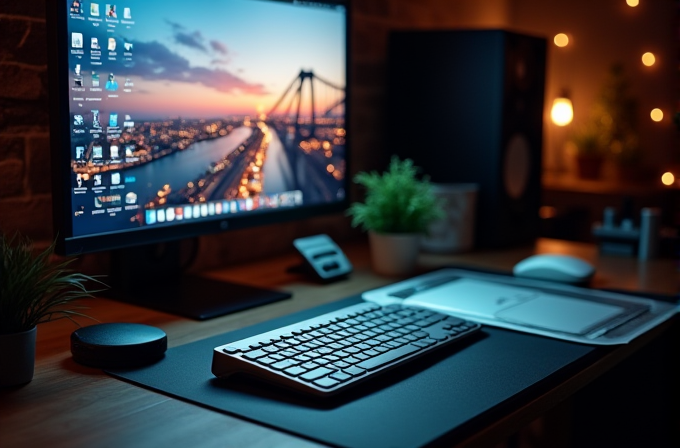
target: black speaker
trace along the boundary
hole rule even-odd
[[[403,158],[410,158],[436,183],[477,183],[480,187],[478,195],[475,232],[475,247],[486,248],[508,246],[530,242],[537,237],[541,194],[541,156],[546,54],[546,39],[500,30],[440,30],[436,31],[397,31],[390,35],[388,55],[387,106],[386,116],[388,149]]]

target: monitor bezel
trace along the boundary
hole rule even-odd
[[[351,0],[319,0],[318,3],[327,3],[345,6],[345,131],[345,194],[343,199],[331,203],[308,205],[287,209],[257,210],[240,214],[164,227],[142,228],[82,236],[73,236],[71,183],[70,152],[63,149],[71,147],[68,78],[68,54],[67,43],[68,5],[66,0],[46,0],[47,13],[48,73],[52,190],[52,214],[56,254],[71,255],[119,249],[191,238],[228,231],[312,218],[318,216],[343,212],[349,206],[351,154],[351,85],[350,74],[351,30]],[[269,0],[274,2],[283,0]]]

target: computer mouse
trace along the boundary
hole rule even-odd
[[[574,256],[557,254],[537,254],[529,257],[521,261],[514,266],[513,272],[516,277],[520,277],[575,284],[585,283],[591,279],[595,271],[594,266],[582,259]]]

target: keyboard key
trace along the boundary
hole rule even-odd
[[[343,361],[337,361],[332,364],[332,365],[340,369],[343,369],[347,367],[350,367],[351,364],[348,363]]]
[[[338,371],[331,374],[330,377],[339,381],[342,382],[346,381],[352,378],[352,376],[348,374],[341,371]]]
[[[283,360],[278,362],[271,365],[270,367],[277,370],[283,370],[288,368],[299,364],[301,362],[291,359],[285,359]]]
[[[313,381],[334,372],[335,371],[331,369],[326,367],[320,367],[316,369],[308,372],[300,376],[300,378],[306,381]]]
[[[244,353],[243,357],[250,360],[254,360],[258,358],[266,356],[268,354],[264,351],[259,349],[255,350]]]
[[[301,367],[302,367],[309,370],[315,369],[320,366],[319,365],[319,364],[310,361],[301,365]]]
[[[368,370],[374,370],[401,358],[421,350],[421,347],[416,346],[409,344],[394,350],[389,351],[378,356],[362,362],[356,365],[357,367]]]
[[[222,351],[228,354],[236,354],[242,351],[239,348],[231,346],[227,346],[222,349]]]
[[[343,370],[343,372],[349,374],[353,376],[360,376],[365,374],[366,370],[355,366],[351,366]]]
[[[305,369],[299,366],[294,366],[287,369],[283,370],[284,373],[291,376],[297,376],[307,371],[307,369]]]
[[[264,358],[259,358],[255,361],[257,362],[264,365],[269,365],[274,363],[278,361],[273,358],[269,357],[262,357]]]
[[[324,377],[313,382],[317,385],[324,388],[330,388],[340,383],[340,382],[336,380],[329,377]]]

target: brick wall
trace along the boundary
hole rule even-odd
[[[34,0],[23,2],[3,2],[0,6],[0,229],[9,232],[20,231],[36,239],[51,238],[50,170],[47,100],[47,78],[44,3]]]

